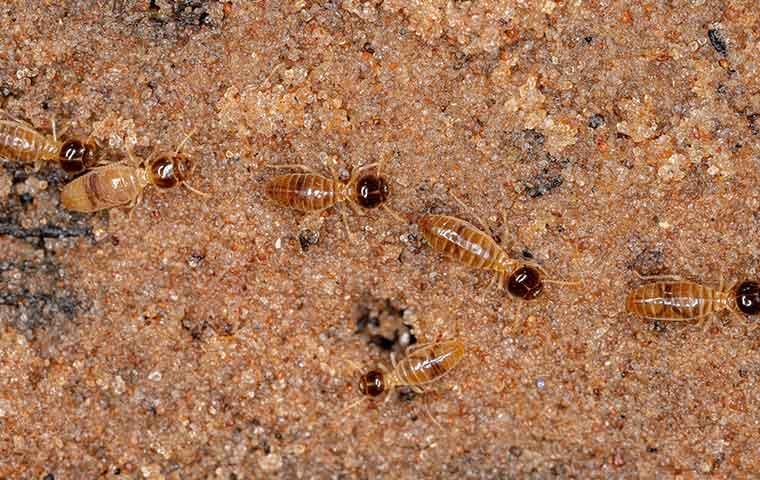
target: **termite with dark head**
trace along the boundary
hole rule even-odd
[[[163,190],[182,185],[192,192],[202,196],[209,196],[193,188],[186,182],[194,169],[195,164],[191,158],[181,152],[182,145],[190,138],[189,134],[175,151],[157,155],[152,155],[144,161],[139,161],[128,151],[129,161],[111,164],[93,169],[65,185],[61,194],[62,205],[67,209],[80,212],[92,212],[115,207],[126,207],[133,209],[139,202],[146,187],[152,185]]]
[[[361,167],[353,171],[347,183],[341,182],[335,174],[332,178],[328,178],[303,165],[272,165],[273,168],[288,168],[301,170],[305,173],[293,173],[276,176],[269,180],[265,189],[266,196],[280,205],[304,212],[320,212],[330,208],[339,203],[347,202],[358,214],[357,206],[366,209],[383,208],[399,221],[406,222],[386,204],[390,195],[390,187],[386,178],[381,175],[381,163],[373,163]],[[365,173],[373,168],[377,168],[376,173]]]
[[[89,139],[70,138],[65,140],[59,140],[54,121],[52,135],[43,134],[27,123],[4,114],[9,118],[0,122],[0,158],[34,164],[36,169],[46,162],[57,162],[66,173],[77,173],[94,166],[96,162],[94,158],[95,144]]]
[[[418,224],[423,237],[434,250],[467,266],[479,269],[491,270],[495,273],[492,282],[498,279],[499,288],[503,287],[506,279],[507,291],[513,296],[528,300],[536,299],[543,291],[545,283],[552,283],[575,286],[576,282],[568,282],[545,278],[545,273],[542,267],[534,263],[510,258],[501,246],[490,236],[465,220],[450,216],[429,214],[420,218]]]
[[[393,368],[390,372],[383,368],[371,370],[361,376],[359,383],[359,390],[364,396],[341,411],[343,412],[355,406],[364,400],[386,394],[386,402],[390,399],[389,393],[396,388],[403,387],[408,387],[417,393],[424,393],[426,386],[439,380],[455,368],[462,360],[466,352],[464,341],[457,339],[410,346],[407,350],[407,356],[397,363],[393,360]]]
[[[722,280],[716,289],[697,283],[684,280],[676,276],[641,277],[652,281],[633,290],[626,299],[626,308],[628,312],[650,320],[679,321],[687,321],[696,320],[700,322],[710,315],[725,310],[731,311],[736,317],[741,318],[739,312],[748,315],[757,315],[760,311],[760,283],[753,281],[736,282],[733,286],[725,285]],[[706,322],[705,329],[710,325]]]

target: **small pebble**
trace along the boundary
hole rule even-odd
[[[194,269],[198,268],[206,257],[199,253],[193,253],[188,257],[187,262],[190,267]]]
[[[595,114],[590,117],[588,124],[589,127],[593,129],[597,129],[605,124],[605,120],[603,116],[599,114]]]
[[[11,191],[12,185],[12,177],[3,169],[0,173],[0,200],[3,200],[7,198]]]
[[[259,459],[259,464],[260,468],[266,472],[274,472],[279,470],[282,466],[282,460],[281,456],[275,453],[271,453]]]
[[[149,465],[141,466],[141,472],[144,478],[151,480],[157,480],[165,478],[161,473],[161,469],[160,465],[154,464]]]
[[[708,37],[711,44],[716,51],[721,55],[726,56],[727,54],[727,45],[722,33],[716,29],[710,29],[708,32]]]
[[[126,386],[125,382],[121,376],[117,375],[114,379],[113,384],[113,389],[115,394],[119,395],[123,394],[125,392]]]

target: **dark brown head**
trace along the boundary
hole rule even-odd
[[[382,177],[374,175],[367,175],[360,178],[356,183],[356,187],[357,201],[359,205],[365,208],[371,209],[379,206],[387,200],[390,192],[389,185]]]
[[[363,375],[360,379],[359,388],[362,394],[375,397],[383,393],[385,389],[383,373],[377,370],[373,370]]]
[[[94,146],[76,139],[71,139],[63,142],[59,155],[59,162],[62,169],[68,173],[77,173],[82,171],[87,168],[94,166]]]
[[[529,266],[523,266],[515,271],[509,278],[507,286],[508,292],[512,295],[527,300],[532,300],[536,298],[542,293],[544,286],[541,278],[541,274],[536,268]]]
[[[160,188],[168,189],[176,186],[186,181],[193,169],[193,165],[192,161],[188,156],[181,154],[163,155],[150,162],[149,169],[149,176],[152,184]]]
[[[760,311],[760,283],[752,281],[745,281],[736,286],[735,295],[737,306],[742,313],[749,315],[757,315]]]

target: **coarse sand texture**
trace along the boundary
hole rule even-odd
[[[0,3],[0,105],[4,122],[19,122],[46,139],[51,160],[0,159],[0,479],[639,479],[760,479],[760,320],[737,307],[710,314],[708,323],[643,319],[626,311],[628,294],[650,281],[640,277],[670,274],[712,288],[760,279],[760,17],[756,0],[595,1],[555,0],[6,0]],[[470,222],[515,262],[535,266],[518,285],[430,248],[420,218],[444,215]],[[132,196],[136,207],[72,211],[63,188],[91,166],[157,180]],[[322,176],[351,198],[315,214],[277,204],[266,189],[276,176],[298,173]],[[352,405],[377,387],[379,366],[461,350],[423,345],[456,339],[465,348],[461,363],[426,364],[433,379],[421,392],[402,386]],[[89,183],[90,199],[108,194],[109,183]],[[9,126],[0,122],[0,145],[10,145]],[[177,155],[193,163],[159,163],[164,155]],[[543,277],[577,284],[539,283]]]

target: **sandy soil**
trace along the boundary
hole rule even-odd
[[[491,0],[85,1],[9,0],[0,5],[0,107],[47,132],[54,117],[70,134],[97,138],[107,159],[122,160],[126,144],[145,157],[154,149],[170,150],[197,128],[185,151],[198,161],[192,185],[213,195],[208,201],[181,188],[162,193],[150,188],[131,219],[119,209],[88,215],[67,213],[59,204],[59,191],[68,179],[57,169],[2,162],[0,184],[0,478],[749,478],[760,474],[760,331],[746,331],[758,321],[719,314],[706,332],[694,325],[643,321],[624,313],[625,293],[639,282],[635,274],[675,273],[711,285],[725,279],[756,278],[760,262],[757,238],[760,207],[760,19],[755,1],[596,2]],[[299,163],[343,172],[378,159],[393,182],[392,207],[410,217],[427,211],[481,219],[515,258],[527,252],[557,277],[581,279],[579,288],[550,286],[536,302],[511,301],[505,292],[485,289],[490,276],[446,261],[426,247],[414,225],[403,225],[379,210],[360,217],[346,208],[353,241],[346,238],[338,208],[316,219],[274,205],[261,194],[270,164]],[[426,397],[403,392],[341,412],[358,394],[358,373],[389,359],[387,336],[405,324],[419,342],[458,335],[471,347],[467,359]],[[471,208],[458,207],[449,192],[459,195]]]

